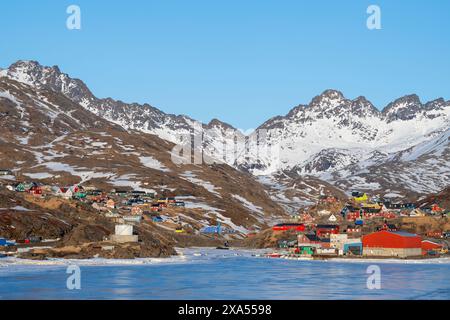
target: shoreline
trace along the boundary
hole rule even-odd
[[[350,263],[375,263],[398,264],[450,264],[450,256],[445,256],[433,258],[411,259],[406,259],[390,257],[319,257],[307,257],[283,256],[275,258],[266,255],[271,251],[267,249],[250,249],[239,247],[222,250],[211,247],[192,247],[188,248],[175,248],[178,254],[168,257],[121,259],[96,258],[84,259],[50,258],[46,260],[40,260],[24,259],[12,256],[8,257],[0,258],[0,270],[10,267],[19,266],[67,266],[75,264],[83,266],[103,267],[106,266],[148,266],[162,264],[181,264],[201,261],[205,262],[209,259],[221,258],[226,256],[231,257],[265,258],[265,259],[298,261]],[[206,260],[197,257],[208,257]]]

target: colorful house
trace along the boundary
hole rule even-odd
[[[314,218],[308,213],[302,213],[304,214],[300,214],[299,219],[301,222],[308,225],[308,224],[312,224],[314,222]]]
[[[345,218],[349,221],[353,221],[361,218],[362,215],[361,214],[359,211],[354,211],[352,212],[347,212]]]
[[[322,243],[321,239],[314,234],[299,234],[297,237],[297,242],[299,247],[304,246],[320,247]]]
[[[336,222],[337,221],[337,217],[333,214],[332,213],[328,219],[329,222]]]
[[[300,232],[305,231],[305,225],[300,223],[283,223],[273,226],[272,229],[274,231],[286,231],[291,230],[298,231]]]
[[[298,252],[301,255],[306,255],[310,256],[314,254],[315,250],[315,247],[311,246],[300,246]]]
[[[361,226],[353,225],[355,226],[349,225],[351,226],[347,226],[346,233],[351,234],[357,233],[361,233],[362,229],[361,230]]]
[[[161,208],[160,204],[156,203],[157,204],[152,204],[149,209],[151,210],[149,211],[156,212],[162,211],[162,206]]]
[[[131,209],[131,214],[134,215],[142,215],[143,213],[143,211],[141,207],[137,206],[133,206]]]
[[[422,243],[422,254],[425,255],[434,253],[438,253],[442,251],[444,247],[443,245],[433,241],[427,240],[423,240]]]
[[[332,234],[338,234],[340,229],[338,225],[328,224],[318,224],[320,225],[316,225],[316,232],[317,236],[321,238],[324,237],[328,237]]]
[[[360,242],[354,242],[350,243],[345,243],[343,246],[343,254],[346,255],[350,255],[348,254],[355,255],[362,255],[363,253],[363,244]]]
[[[415,209],[414,209],[409,212],[409,216],[414,217],[421,217],[425,216],[425,214],[421,209],[417,208]]]
[[[15,190],[17,192],[28,192],[33,186],[37,186],[36,184],[30,183],[18,183],[20,184],[16,185]]]
[[[115,201],[113,199],[109,199],[108,201],[107,199],[106,206],[107,207],[113,209],[116,207]]]
[[[43,189],[39,186],[34,186],[32,187],[27,191],[31,194],[38,197],[42,196],[43,192]]]
[[[434,204],[433,204],[431,208],[431,212],[435,214],[440,213],[444,211],[441,207],[438,206],[440,205]]]
[[[352,196],[354,201],[360,203],[367,202],[369,198],[367,194],[366,193],[358,192],[352,192]]]

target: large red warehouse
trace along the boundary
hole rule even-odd
[[[422,240],[420,236],[406,232],[390,231],[382,231],[374,233],[362,237],[363,249],[363,255],[368,256],[388,256],[401,257],[403,258],[413,256],[420,256],[422,253]]]

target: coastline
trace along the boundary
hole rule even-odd
[[[282,256],[278,258],[272,258],[265,255],[271,251],[267,249],[230,248],[230,250],[221,250],[211,247],[191,247],[189,248],[175,248],[178,254],[170,257],[154,258],[114,259],[101,258],[79,259],[51,258],[44,260],[37,260],[25,259],[14,257],[6,257],[0,259],[0,269],[18,266],[67,266],[75,264],[81,266],[148,266],[160,264],[180,264],[195,262],[205,262],[211,259],[217,259],[225,257],[233,257],[262,258],[268,260],[283,260],[335,263],[362,263],[405,264],[450,264],[450,256],[445,256],[436,258],[420,259],[406,259],[386,257],[382,258],[376,258],[370,257],[366,258],[360,257],[356,258],[332,257],[321,258],[319,259],[312,257],[302,257]]]

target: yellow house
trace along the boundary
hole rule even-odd
[[[354,197],[354,201],[359,202],[367,202],[368,200],[368,195],[365,193],[359,193],[355,196]]]
[[[383,207],[376,203],[374,204],[364,204],[364,208],[379,209],[380,209]]]

